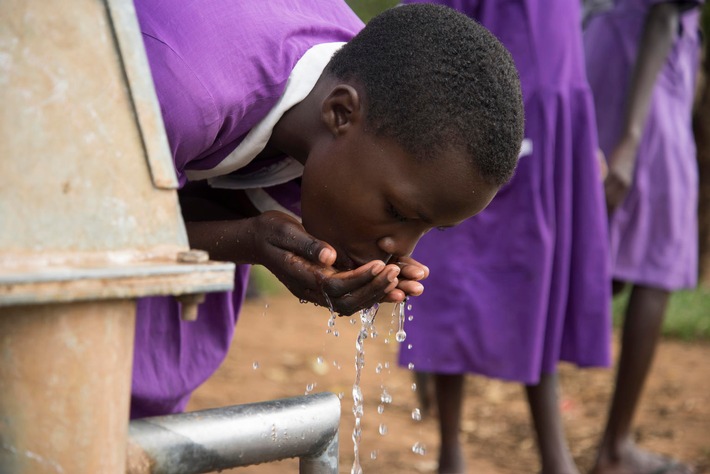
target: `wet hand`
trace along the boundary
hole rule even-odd
[[[611,215],[614,211],[623,201],[628,193],[632,183],[637,150],[637,145],[631,141],[622,141],[611,154],[608,173],[604,182],[604,188],[607,206],[608,215]]]
[[[429,276],[429,268],[414,259],[410,257],[398,257],[395,263],[401,269],[398,284],[392,291],[388,292],[383,301],[397,303],[404,301],[407,296],[418,296],[422,294],[424,290],[424,286],[419,282]]]
[[[400,266],[392,264],[387,265],[377,259],[351,271],[338,271],[332,266],[336,259],[336,252],[333,247],[307,233],[299,222],[287,215],[276,211],[269,211],[251,220],[250,234],[255,253],[254,261],[265,266],[299,299],[312,302],[329,308],[340,314],[349,315],[361,309],[367,308],[384,299],[386,295],[396,289],[399,282]],[[409,269],[408,274],[420,274]]]

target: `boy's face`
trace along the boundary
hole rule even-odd
[[[360,129],[354,133],[349,133],[320,143],[311,150],[304,170],[301,200],[303,223],[308,232],[333,246],[337,252],[336,268],[343,270],[356,268],[372,260],[379,259],[387,263],[390,258],[409,255],[422,235],[435,227],[450,227],[479,212],[487,206],[499,188],[484,182],[465,160],[462,153],[452,152],[435,156],[423,163],[415,160],[392,140],[375,136]]]

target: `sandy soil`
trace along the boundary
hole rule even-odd
[[[340,472],[349,474],[354,458],[351,436],[354,423],[351,392],[355,374],[355,342],[360,323],[351,324],[348,318],[339,318],[335,327],[339,335],[326,334],[329,312],[323,308],[302,304],[287,293],[249,300],[240,319],[231,352],[220,370],[195,393],[188,409],[193,410],[303,395],[313,386],[312,393],[324,391],[342,394],[342,415],[340,429]],[[418,405],[411,372],[396,366],[397,343],[393,340],[396,326],[391,317],[392,305],[383,305],[376,319],[378,336],[365,341],[365,365],[361,382],[365,403],[360,459],[365,473],[435,473],[438,438],[436,421],[429,416],[417,422],[411,415]],[[660,346],[637,418],[637,434],[643,447],[681,459],[694,465],[699,473],[710,473],[710,344],[663,340]],[[533,473],[538,471],[536,451],[523,391],[519,385],[472,376],[467,379],[464,430],[469,472],[487,474]],[[590,467],[597,440],[603,427],[613,376],[612,370],[581,370],[568,366],[561,366],[561,405],[569,441],[576,462],[584,472]],[[298,472],[298,460],[292,459],[222,472],[269,474]],[[377,410],[383,389],[393,397],[381,415]],[[416,454],[411,447],[418,443],[426,448],[425,454]]]

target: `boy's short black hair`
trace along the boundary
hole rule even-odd
[[[448,7],[430,4],[412,4],[389,9],[372,19],[362,31],[335,54],[326,70],[341,80],[353,80],[364,87],[367,127],[377,135],[394,138],[407,151],[420,159],[455,147],[467,150],[483,179],[491,184],[501,185],[510,179],[515,168],[523,135],[524,117],[519,77],[509,52],[490,32],[470,18]]]

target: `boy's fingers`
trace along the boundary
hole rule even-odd
[[[360,309],[369,307],[380,301],[389,292],[395,289],[399,282],[398,278],[399,268],[393,265],[384,266],[383,262],[375,262],[362,267],[370,270],[362,273],[355,270],[347,277],[343,278],[344,274],[335,274],[324,283],[324,291],[328,294],[334,310],[342,314],[351,314]]]
[[[386,267],[383,261],[373,261],[354,270],[336,273],[323,282],[323,288],[331,297],[340,297],[358,292],[359,289],[372,285],[385,287],[389,285],[399,272],[397,268],[391,265]]]
[[[429,275],[429,268],[410,257],[400,257],[397,262],[397,264],[402,270],[401,274],[403,278],[414,280],[421,280],[427,278]]]
[[[401,290],[405,294],[409,296],[418,296],[422,294],[424,290],[424,286],[417,281],[411,280],[401,280],[397,288]]]
[[[336,251],[328,244],[315,238],[301,229],[297,232],[293,232],[290,238],[284,242],[284,249],[315,263],[319,263],[325,266],[331,266],[335,263],[336,257]]]

